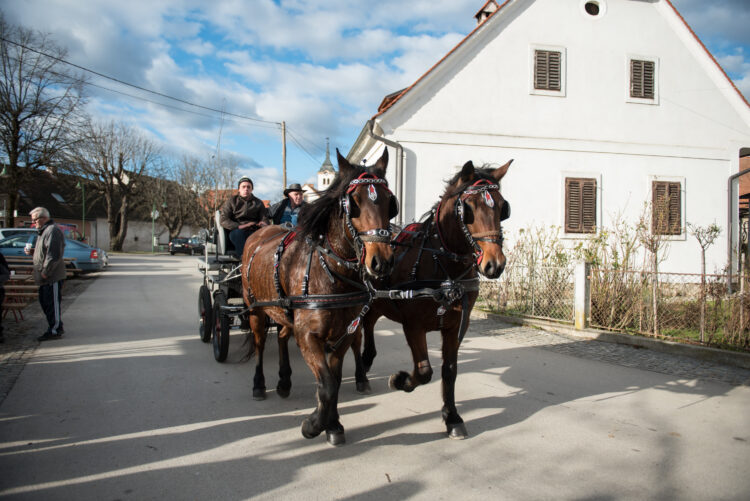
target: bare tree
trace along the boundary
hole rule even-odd
[[[701,248],[701,287],[700,310],[700,341],[704,343],[706,306],[706,272],[705,255],[707,248],[714,244],[716,240],[721,233],[722,229],[715,223],[705,227],[694,225],[688,222],[687,226],[689,234],[695,237]]]
[[[6,211],[6,226],[14,226],[13,209],[17,207],[18,189],[26,171],[44,166],[53,167],[60,156],[75,139],[70,129],[81,123],[78,112],[82,109],[84,78],[70,71],[62,61],[66,55],[66,50],[52,41],[48,35],[21,27],[8,24],[0,13],[0,109],[0,138],[6,162],[8,197],[8,207],[12,210]]]
[[[652,324],[653,335],[659,335],[659,264],[665,260],[669,244],[668,235],[663,229],[669,228],[668,215],[668,209],[671,197],[667,196],[652,203],[644,203],[644,209],[636,226],[636,233],[638,240],[649,253],[649,260],[652,273],[652,307],[653,311]]]
[[[178,237],[186,224],[203,224],[203,214],[198,195],[200,187],[205,185],[204,169],[199,160],[189,156],[184,156],[179,159],[171,157],[164,158],[155,172],[155,176],[140,193],[146,200],[150,200],[161,208],[160,220],[168,229],[170,239]]]
[[[240,163],[237,157],[229,155],[218,160],[213,156],[209,162],[199,164],[198,174],[196,178],[196,192],[199,196],[199,202],[202,209],[202,221],[206,227],[211,227],[215,211],[219,209],[228,198],[236,187],[237,175]]]
[[[73,171],[89,180],[103,195],[107,214],[110,237],[110,250],[121,251],[127,232],[131,198],[135,189],[142,189],[142,177],[150,172],[159,156],[159,148],[154,142],[126,124],[115,122],[107,123],[89,123],[86,129],[85,137],[78,144],[69,166]]]

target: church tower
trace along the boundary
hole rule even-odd
[[[336,173],[330,159],[329,142],[329,138],[326,138],[326,157],[317,175],[317,183],[316,190],[319,192],[326,190],[330,185],[335,177]]]

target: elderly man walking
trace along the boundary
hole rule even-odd
[[[61,317],[61,300],[62,288],[66,273],[64,258],[65,239],[63,233],[50,217],[49,211],[43,207],[37,207],[29,213],[32,221],[39,233],[33,253],[33,271],[34,279],[39,288],[38,296],[41,307],[46,317],[48,324],[47,331],[36,339],[41,341],[60,339],[64,333],[63,324]]]

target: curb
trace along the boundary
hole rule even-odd
[[[553,333],[559,333],[582,339],[633,346],[675,355],[685,356],[713,363],[727,365],[750,370],[750,353],[728,351],[715,348],[691,345],[633,335],[618,333],[590,328],[582,330],[578,330],[570,326],[549,321],[509,316],[473,310],[471,316],[474,318],[489,319],[511,324],[534,327]]]

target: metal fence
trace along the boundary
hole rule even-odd
[[[726,286],[727,275],[712,275],[661,273],[592,269],[587,277],[589,309],[588,324],[593,327],[623,332],[628,332],[713,346],[750,349],[750,286],[743,283],[738,284],[739,292],[729,295]],[[573,324],[575,316],[575,301],[574,268],[509,266],[499,279],[481,281],[478,306],[501,314],[554,320]]]
[[[505,314],[555,320],[572,324],[574,317],[574,295],[573,268],[512,266],[507,268],[498,280],[483,280],[480,285],[479,304],[488,309]]]
[[[731,295],[727,294],[727,275],[712,275],[640,272],[592,269],[590,277],[590,324],[594,327],[637,333],[710,345],[731,346],[745,349],[750,347],[748,331],[750,324],[750,297],[744,285],[740,284],[741,291]]]

